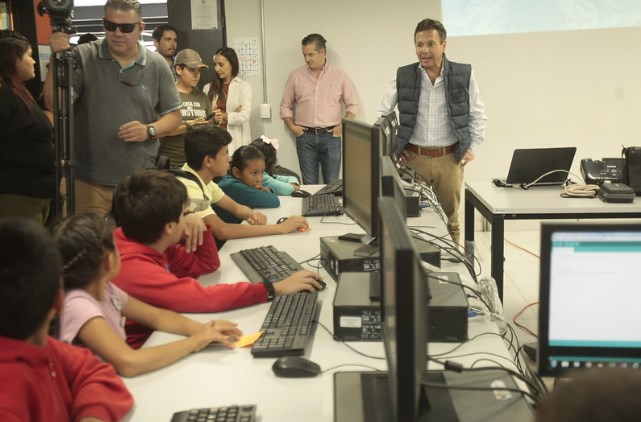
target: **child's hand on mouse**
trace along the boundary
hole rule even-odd
[[[307,291],[312,292],[323,289],[325,287],[321,276],[317,273],[307,270],[303,270],[293,274],[290,276],[278,282],[273,283],[274,291],[277,296],[293,293],[304,290]]]
[[[282,228],[281,234],[291,233],[296,230],[305,231],[309,230],[309,223],[304,217],[300,216],[291,216],[285,220],[278,226]]]

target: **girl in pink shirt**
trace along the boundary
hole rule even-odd
[[[231,348],[241,333],[234,323],[222,320],[200,323],[173,312],[148,305],[128,295],[110,282],[120,270],[120,257],[113,238],[113,228],[105,218],[95,214],[79,214],[62,221],[53,228],[53,235],[60,249],[64,265],[63,274],[66,291],[65,306],[60,319],[60,339],[68,343],[84,345],[105,361],[111,363],[122,376],[134,376],[166,366],[193,352],[198,352],[215,341]],[[125,317],[154,329],[186,336],[187,338],[163,345],[135,350],[127,344],[124,326]]]

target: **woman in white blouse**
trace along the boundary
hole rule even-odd
[[[233,139],[229,147],[230,154],[242,145],[248,145],[252,139],[249,122],[251,110],[252,96],[251,85],[237,76],[239,72],[239,61],[236,53],[232,48],[224,47],[217,50],[213,58],[216,75],[210,84],[206,85],[203,90],[208,96],[215,110],[214,122],[228,131]]]

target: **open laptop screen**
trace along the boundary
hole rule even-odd
[[[558,148],[546,148],[518,149],[514,150],[513,156],[505,183],[509,185],[527,185],[532,183],[542,176],[551,171],[551,173],[543,177],[534,184],[537,185],[562,185],[568,178],[568,173],[570,170],[576,150],[576,147],[560,147]]]
[[[541,269],[539,331],[540,335],[539,360],[539,374],[544,375],[556,375],[571,369],[618,366],[627,367],[639,367],[641,362],[641,279],[639,271],[641,260],[641,225],[637,224],[543,223],[541,234]]]

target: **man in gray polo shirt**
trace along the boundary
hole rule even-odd
[[[139,41],[143,26],[140,4],[134,0],[108,0],[105,5],[103,24],[105,31],[105,39],[78,46],[71,53],[76,66],[73,75],[74,101],[74,158],[77,165],[75,184],[75,208],[77,213],[88,212],[106,213],[110,210],[113,188],[127,176],[154,165],[159,145],[158,137],[172,131],[180,124],[181,118],[180,112],[181,102],[170,70],[160,55],[147,51]],[[57,31],[48,38],[53,53],[69,49],[69,35]],[[47,75],[44,91],[47,104],[51,108],[53,101],[53,80]]]

